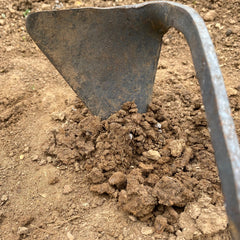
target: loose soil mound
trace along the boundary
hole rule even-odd
[[[210,236],[227,229],[227,218],[224,210],[222,197],[220,193],[220,183],[214,159],[213,151],[210,144],[204,112],[199,99],[192,101],[190,96],[184,98],[184,89],[175,100],[179,100],[179,112],[183,115],[180,119],[177,112],[174,119],[169,119],[162,106],[169,100],[164,98],[167,94],[161,98],[161,102],[156,100],[150,105],[147,113],[143,114],[138,113],[137,106],[132,102],[128,102],[123,105],[121,110],[102,121],[97,117],[91,115],[81,102],[77,101],[67,112],[53,113],[53,120],[65,122],[61,128],[52,132],[47,143],[43,148],[44,153],[52,158],[56,166],[66,165],[78,163],[82,168],[88,172],[87,177],[91,185],[90,190],[98,194],[104,194],[116,199],[121,209],[143,221],[147,221],[155,227],[155,231],[159,233],[165,231],[171,234],[177,234],[186,239],[192,239],[197,237]],[[185,123],[191,120],[190,128],[182,132],[175,120]],[[191,222],[191,227],[184,226],[186,220]],[[210,213],[214,211],[214,216],[208,217]],[[212,224],[218,222],[214,228]],[[197,211],[193,215],[191,211]]]

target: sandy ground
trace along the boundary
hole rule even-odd
[[[90,6],[110,6],[137,3],[142,1],[64,1],[57,4],[53,1],[40,1],[30,0],[12,1],[0,0],[0,164],[0,240],[31,239],[62,239],[66,240],[105,239],[137,239],[141,240],[164,239],[178,240],[205,239],[230,239],[222,192],[209,135],[200,93],[200,89],[196,78],[189,49],[183,35],[171,29],[164,37],[152,100],[147,113],[139,114],[134,103],[127,103],[116,113],[106,120],[102,121],[97,117],[93,116],[33,42],[25,30],[25,16],[28,9],[32,12],[51,9],[55,7],[66,8]],[[202,1],[181,0],[180,2],[196,9],[205,20],[216,49],[230,102],[238,136],[240,135],[240,101],[239,96],[240,44],[240,4],[238,0]]]

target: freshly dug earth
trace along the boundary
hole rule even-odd
[[[183,128],[188,126],[188,132],[181,130],[178,121],[169,119],[168,113],[166,114],[162,104],[169,93],[167,91],[150,104],[148,112],[144,114],[139,114],[135,104],[131,102],[124,103],[121,110],[111,116],[106,120],[102,121],[97,117],[91,115],[79,100],[70,110],[60,113],[68,119],[61,128],[51,133],[48,141],[43,147],[43,152],[52,159],[54,165],[59,166],[79,163],[88,174],[86,176],[90,183],[90,191],[103,195],[104,194],[115,199],[121,209],[140,220],[145,222],[154,227],[150,230],[160,234],[164,232],[167,238],[177,235],[177,239],[197,239],[215,235],[222,231],[227,237],[227,218],[224,209],[219,180],[210,143],[202,108],[198,99],[193,102],[189,99],[188,103],[190,106],[184,111],[185,104],[180,98],[176,101],[183,117],[178,118],[178,113],[174,114],[177,119],[181,119]],[[54,120],[61,120],[54,115]]]
[[[185,240],[198,239],[231,239],[228,229],[228,222],[224,207],[223,197],[199,88],[191,60],[190,52],[182,34],[172,30],[164,37],[162,50],[157,72],[152,101],[146,113],[140,114],[134,102],[124,103],[121,109],[103,121],[98,117],[92,115],[33,43],[24,28],[25,16],[29,10],[33,11],[91,6],[108,6],[132,4],[132,1],[40,1],[28,0],[14,1],[0,0],[1,17],[0,22],[0,78],[0,140],[0,240],[10,239],[108,239],[140,239],[145,240],[156,239]],[[237,132],[240,136],[240,99],[239,95],[240,85],[238,79],[240,67],[239,54],[240,4],[237,0],[223,1],[182,1],[181,3],[187,4],[196,9],[205,20],[209,31],[215,45],[226,84]]]

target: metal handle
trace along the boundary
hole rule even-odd
[[[223,79],[213,45],[210,37],[204,22],[197,12],[191,8],[180,4],[169,2],[161,2],[155,5],[159,21],[167,27],[173,27],[182,32],[186,38],[191,50],[192,57],[200,87],[206,112],[211,139],[214,148],[216,160],[221,180],[222,189],[224,194],[226,206],[231,232],[234,239],[240,239],[240,152],[239,145],[233,121],[231,115],[228,98],[226,92]]]

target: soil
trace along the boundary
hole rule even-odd
[[[47,59],[34,44],[25,29],[25,16],[30,12],[44,10],[91,6],[111,6],[137,3],[142,1],[123,0],[107,1],[69,1],[27,0],[14,1],[0,0],[0,80],[0,236],[0,240],[31,239],[45,240],[50,239],[79,240],[96,239],[127,239],[151,240],[156,239],[185,240],[198,239],[231,239],[221,189],[200,92],[188,46],[182,34],[172,29],[164,36],[163,44],[155,82],[152,100],[147,112],[143,114],[138,113],[137,106],[132,102],[125,103],[119,111],[103,121],[97,117],[92,115]],[[200,1],[181,0],[180,2],[196,9],[205,20],[216,49],[227,90],[237,133],[240,137],[240,85],[239,81],[240,61],[240,4],[238,0]]]

